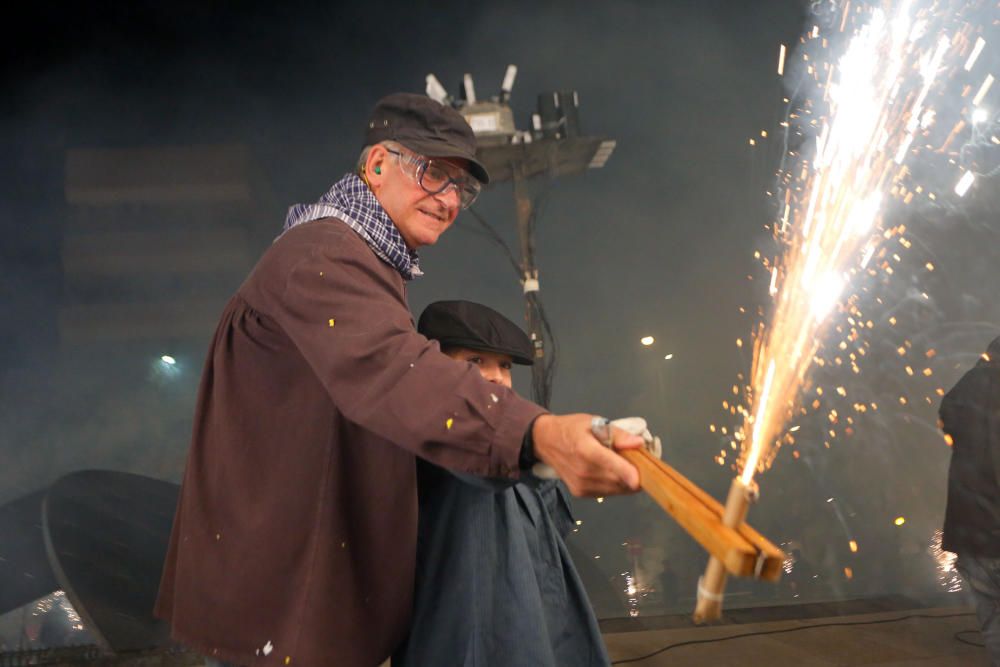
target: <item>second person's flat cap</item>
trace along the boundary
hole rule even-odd
[[[470,301],[452,300],[435,302],[426,307],[418,320],[418,332],[430,339],[438,340],[443,347],[452,346],[509,355],[516,364],[533,365],[533,348],[529,338],[522,329],[500,313],[484,305]]]

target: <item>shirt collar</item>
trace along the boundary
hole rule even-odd
[[[403,278],[409,280],[423,275],[419,267],[419,257],[416,251],[409,248],[393,222],[365,182],[356,173],[348,173],[338,181],[315,204],[297,204],[289,208],[282,234],[298,224],[327,217],[335,217],[343,221],[362,237],[377,256],[397,270]]]

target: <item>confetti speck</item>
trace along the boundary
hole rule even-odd
[[[272,643],[269,639],[266,644],[264,646],[262,650],[263,654],[266,656],[270,654],[273,650],[273,645]]]
[[[445,423],[446,427],[449,431],[452,427],[454,422],[453,418],[448,418]]]
[[[331,327],[331,328],[335,326],[335,320],[334,318],[330,318],[329,321],[329,327]]]

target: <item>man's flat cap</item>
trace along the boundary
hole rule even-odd
[[[523,330],[500,313],[484,305],[468,301],[452,300],[435,302],[426,307],[419,319],[417,331],[428,338],[439,341],[442,347],[460,347],[509,355],[516,364],[533,365],[533,350],[530,340]]]
[[[394,93],[378,101],[368,122],[365,137],[365,145],[371,145],[387,140],[395,141],[412,151],[426,157],[451,158],[468,160],[470,173],[484,184],[489,183],[489,175],[485,167],[476,158],[476,139],[472,129],[460,113],[450,106],[444,105],[424,95],[405,93]]]

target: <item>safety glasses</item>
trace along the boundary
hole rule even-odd
[[[449,187],[453,187],[459,196],[461,209],[465,209],[472,205],[481,191],[481,183],[471,175],[464,173],[456,177],[451,174],[458,168],[441,160],[430,159],[387,148],[388,152],[396,156],[400,169],[416,182],[428,194],[437,195],[445,192]]]

